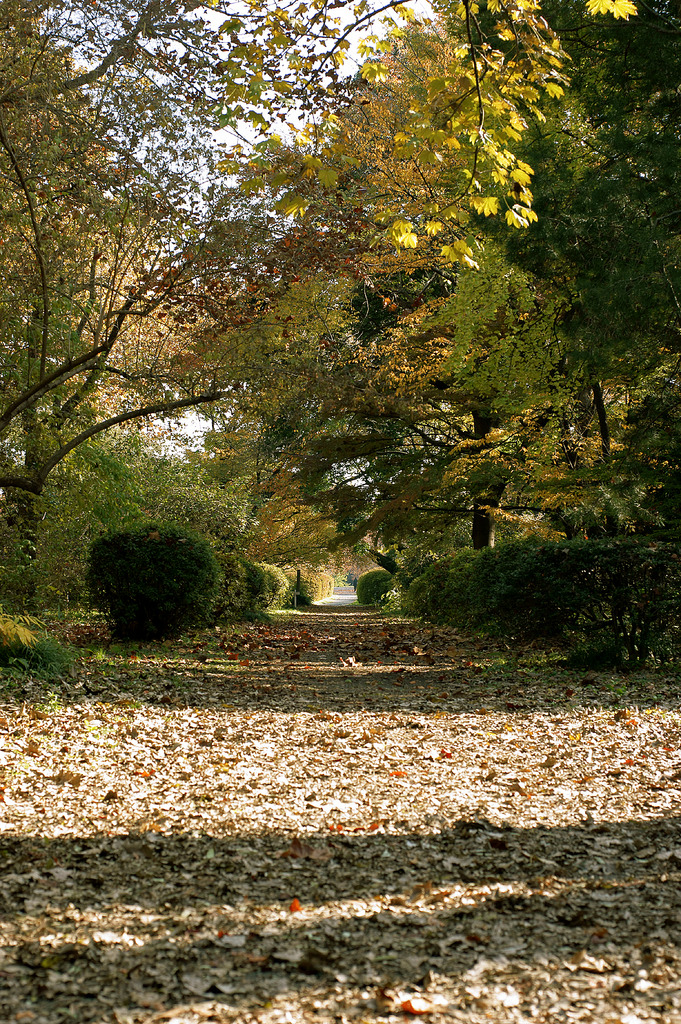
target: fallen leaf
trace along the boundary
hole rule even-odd
[[[603,973],[610,970],[610,966],[606,961],[601,958],[595,958],[587,954],[586,950],[582,949],[575,953],[565,964],[568,970],[573,971],[582,970],[595,973]]]
[[[399,1006],[402,1011],[411,1015],[421,1015],[438,1012],[448,1005],[448,1001],[444,997],[434,994],[427,997],[419,995],[412,995],[402,996]]]
[[[52,778],[52,781],[59,785],[69,784],[74,788],[78,788],[82,781],[84,775],[68,770],[61,770],[57,775]]]

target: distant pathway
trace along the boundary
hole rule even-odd
[[[320,605],[331,606],[340,606],[353,604],[357,602],[357,596],[355,591],[349,587],[336,587],[332,596],[315,603]]]

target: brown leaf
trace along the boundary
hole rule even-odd
[[[74,788],[78,788],[83,780],[84,775],[63,769],[57,775],[52,778],[52,781],[59,785],[69,784]]]
[[[328,848],[321,848],[315,847],[303,842],[296,836],[292,841],[289,849],[278,854],[279,857],[297,859],[309,859],[321,862],[325,862],[333,857],[333,851]]]
[[[565,966],[571,971],[582,970],[595,973],[603,973],[611,969],[609,964],[601,958],[595,958],[587,954],[586,950],[582,949],[577,952],[566,962]]]
[[[399,1005],[402,1011],[411,1015],[422,1015],[431,1013],[440,1012],[447,1004],[443,997],[435,996],[424,997],[420,995],[409,995],[402,999]]]

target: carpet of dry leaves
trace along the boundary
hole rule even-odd
[[[200,1022],[433,1022],[681,1022],[681,680],[676,670],[630,676],[566,670],[537,650],[509,648],[350,606],[319,606],[262,624],[197,633],[169,644],[115,646],[100,625],[69,626],[60,632],[82,649],[71,677],[59,683],[7,681],[0,692],[0,1020],[17,1024],[196,1024]]]

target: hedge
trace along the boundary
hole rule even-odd
[[[224,574],[215,608],[216,619],[235,620],[252,617],[260,613],[277,610],[285,605],[290,581],[279,567],[264,563],[253,563],[235,552],[229,552],[218,552],[217,557]]]
[[[410,585],[405,602],[407,612],[431,621],[527,638],[565,638],[590,646],[595,658],[599,654],[615,663],[641,664],[651,653],[662,659],[668,656],[676,640],[681,616],[681,549],[679,545],[626,539],[548,543],[520,542],[482,551],[464,551],[455,557],[436,563]]]
[[[324,571],[307,571],[301,572],[300,591],[296,602],[298,606],[307,606],[333,595],[335,581],[332,575]],[[286,604],[289,608],[294,606],[294,594],[296,586],[297,573],[288,573],[289,587]]]
[[[377,569],[364,573],[359,577],[357,585],[357,600],[360,605],[374,605],[379,604],[384,595],[392,588],[394,581],[394,575],[384,569]]]

